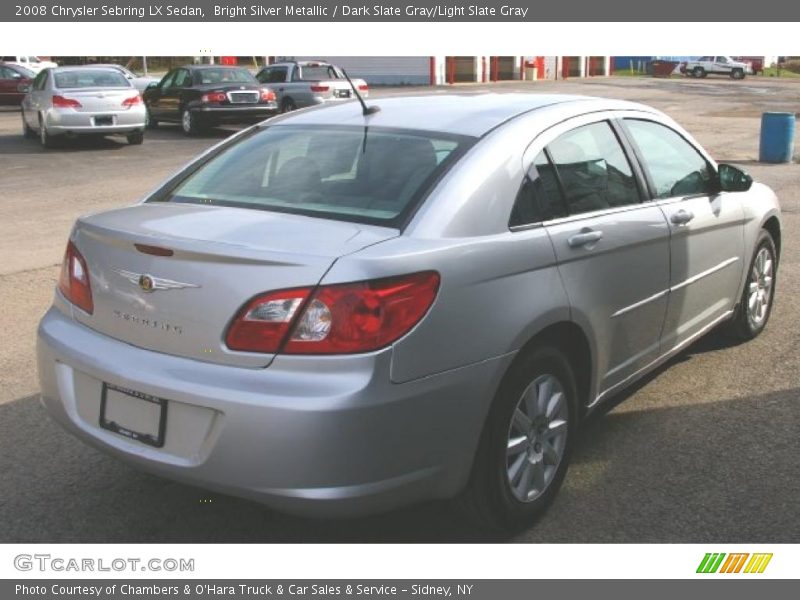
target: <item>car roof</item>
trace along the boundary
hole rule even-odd
[[[354,101],[297,112],[274,119],[270,122],[301,125],[360,125],[427,130],[480,137],[511,119],[530,112],[546,108],[554,108],[566,118],[586,112],[602,110],[629,110],[634,109],[652,111],[649,107],[630,102],[575,95],[525,93],[432,94],[367,99],[367,105],[380,107],[380,111],[365,117],[358,102]]]

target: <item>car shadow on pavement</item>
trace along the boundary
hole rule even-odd
[[[121,543],[374,542],[513,542],[598,543],[611,542],[752,543],[800,542],[800,522],[797,518],[797,499],[800,495],[797,433],[800,429],[800,390],[796,388],[752,397],[697,403],[689,396],[667,406],[647,406],[633,398],[636,388],[623,394],[585,423],[566,482],[554,504],[533,528],[518,535],[499,538],[486,535],[463,519],[450,503],[436,502],[365,518],[342,520],[303,519],[276,513],[256,503],[221,495],[142,473],[87,446],[66,433],[48,417],[35,395],[0,405],[0,543],[45,542]],[[688,355],[705,350],[693,346]]]

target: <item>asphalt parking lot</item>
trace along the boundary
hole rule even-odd
[[[531,91],[578,93],[638,100],[662,109],[686,127],[719,160],[738,164],[778,192],[784,211],[783,250],[772,319],[762,337],[732,348],[717,334],[706,337],[619,398],[586,424],[565,484],[553,506],[535,527],[511,539],[520,542],[682,542],[687,543],[800,542],[800,302],[800,164],[766,166],[757,162],[760,114],[768,110],[800,112],[800,83],[751,77],[739,83],[725,79],[685,80],[601,78],[584,81],[501,84],[492,87],[500,92]],[[0,305],[5,313],[0,334],[0,542],[456,542],[485,540],[444,504],[431,504],[364,519],[332,522],[300,519],[275,513],[259,505],[142,474],[80,443],[51,422],[38,402],[34,348],[36,322],[48,307],[72,221],[82,214],[132,203],[189,159],[231,131],[220,130],[189,139],[172,126],[149,132],[143,146],[129,146],[121,140],[83,141],[45,152],[35,140],[23,139],[18,111],[0,106]],[[373,90],[373,95],[446,91],[411,89]],[[455,87],[456,93],[475,93],[483,86]]]

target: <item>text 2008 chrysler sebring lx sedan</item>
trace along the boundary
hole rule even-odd
[[[72,231],[54,304],[40,323],[38,353],[43,402],[60,424],[94,446],[155,474],[258,500],[282,510],[319,515],[358,514],[427,499],[460,496],[495,526],[518,527],[528,523],[554,496],[564,477],[579,422],[593,408],[720,323],[744,340],[760,333],[769,319],[781,242],[780,209],[774,193],[731,165],[717,165],[672,119],[644,105],[582,97],[516,94],[394,98],[374,102],[381,110],[365,114],[357,102],[288,114],[242,132],[205,153],[138,205],[81,218]]]

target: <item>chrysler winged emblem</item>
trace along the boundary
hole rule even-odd
[[[143,291],[148,293],[160,290],[170,290],[186,288],[199,288],[200,285],[156,277],[145,273],[137,273],[120,269],[115,269],[115,272],[133,284],[138,286]]]

